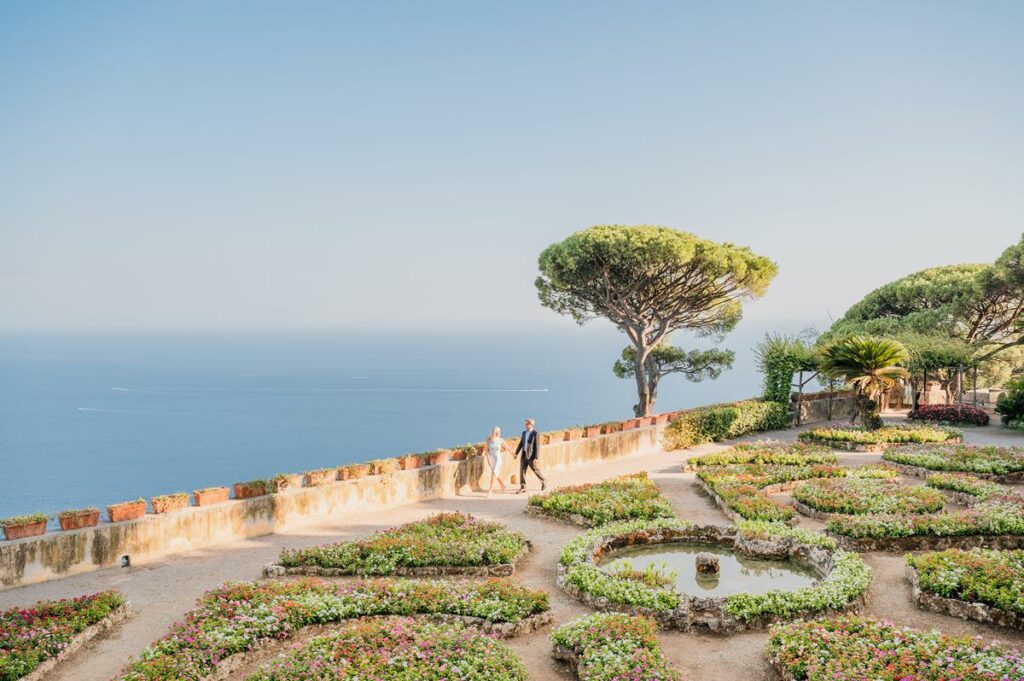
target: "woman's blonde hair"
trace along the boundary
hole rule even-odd
[[[490,439],[496,439],[500,437],[500,433],[501,431],[500,426],[494,426],[491,432]]]

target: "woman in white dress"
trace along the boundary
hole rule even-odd
[[[487,496],[490,496],[493,489],[494,480],[497,480],[500,486],[502,491],[506,491],[506,486],[501,477],[502,458],[502,454],[504,450],[508,449],[508,446],[502,438],[500,427],[495,426],[484,445],[484,454],[490,474]]]

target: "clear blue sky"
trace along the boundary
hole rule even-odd
[[[932,264],[990,260],[1024,231],[1024,4],[1017,2],[407,2],[7,2],[0,4],[0,327],[419,327],[564,323],[538,305],[532,285],[539,251],[573,231],[597,223],[660,223],[749,246],[779,262],[780,275],[749,316],[821,325],[879,283]]]

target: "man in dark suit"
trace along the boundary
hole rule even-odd
[[[525,429],[522,434],[520,442],[515,451],[515,456],[523,455],[520,460],[519,475],[520,488],[517,493],[525,493],[525,475],[528,468],[532,470],[541,483],[541,491],[545,490],[546,482],[537,464],[540,446],[538,437],[534,428],[535,422],[531,417],[525,420]]]

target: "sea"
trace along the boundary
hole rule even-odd
[[[613,328],[574,327],[545,330],[437,332],[9,332],[0,334],[0,517],[37,511],[46,513],[211,486],[229,486],[234,482],[482,441],[496,424],[507,434],[519,432],[524,417],[534,417],[540,431],[631,417],[636,394],[632,380],[615,378],[611,368],[626,342]],[[656,410],[664,411],[754,396],[761,388],[751,349],[764,331],[748,324],[719,345],[736,350],[736,365],[717,380],[693,383],[674,375],[663,379]]]

